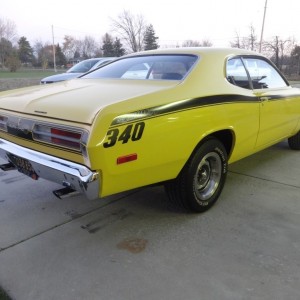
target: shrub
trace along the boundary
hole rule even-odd
[[[11,55],[13,56],[9,56],[6,61],[6,65],[10,71],[11,72],[15,72],[21,67],[21,63],[19,59],[15,56]]]

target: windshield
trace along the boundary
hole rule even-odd
[[[72,67],[66,72],[70,73],[84,73],[90,70],[99,60],[100,59],[89,59],[91,60],[87,60],[80,62]]]
[[[110,78],[133,79],[154,79],[177,80],[183,79],[199,57],[192,55],[179,55],[152,55],[142,56],[126,57],[113,62],[108,65],[85,75],[81,78]]]

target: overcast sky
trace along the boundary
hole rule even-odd
[[[80,38],[86,35],[94,36],[97,41],[101,40],[103,35],[107,32],[112,34],[111,19],[116,19],[125,10],[129,10],[133,15],[141,14],[148,23],[152,24],[161,45],[179,45],[186,40],[199,40],[208,39],[216,46],[229,46],[229,41],[233,41],[237,33],[241,36],[248,36],[250,32],[250,25],[254,27],[259,41],[261,32],[265,4],[265,0],[171,0],[101,0],[53,0],[47,1],[25,0],[2,0],[0,8],[0,18],[12,20],[16,25],[18,36],[26,36],[32,45],[37,39],[46,42],[52,42],[52,24],[54,31],[55,42],[62,42],[64,35],[70,35]],[[300,0],[268,0],[265,23],[264,38],[269,40],[277,35],[284,39],[295,37],[300,44]]]

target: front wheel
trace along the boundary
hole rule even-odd
[[[217,200],[223,188],[226,178],[228,166],[227,157],[227,153],[222,143],[216,139],[209,139],[200,146],[193,154],[176,179],[170,181],[165,184],[166,191],[171,201],[189,210],[197,212],[203,212],[209,209]]]

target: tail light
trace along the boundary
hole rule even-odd
[[[51,129],[51,139],[52,143],[59,145],[77,149],[80,149],[80,147],[81,133],[76,132],[72,132],[60,129],[52,128]]]
[[[56,145],[62,147],[73,149],[82,152],[84,144],[82,144],[83,140],[84,132],[76,129],[52,126],[39,124],[35,124],[33,131],[33,139],[35,140],[44,142]]]

